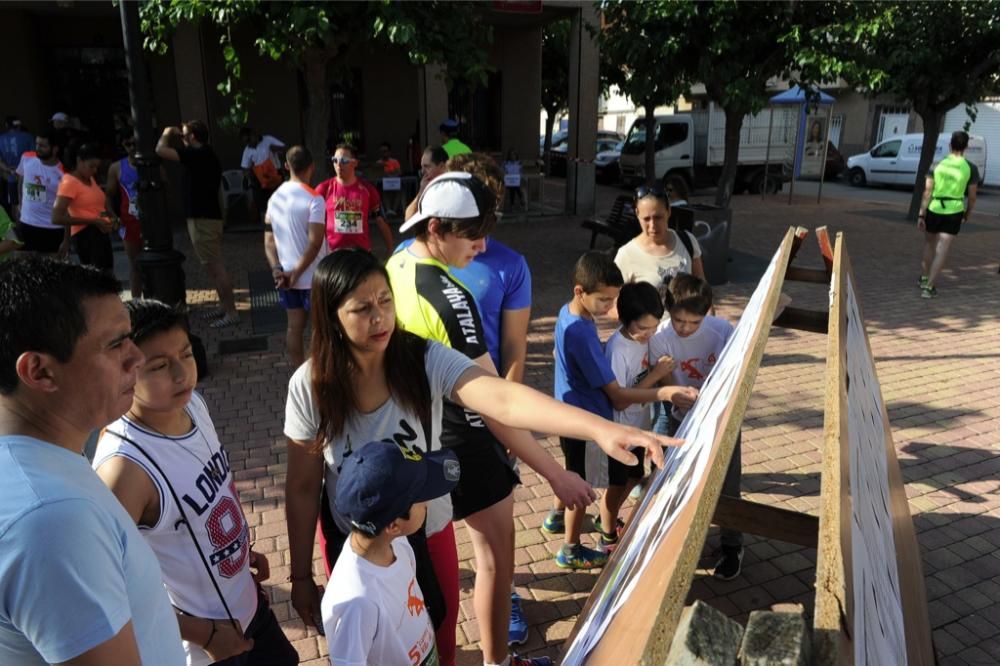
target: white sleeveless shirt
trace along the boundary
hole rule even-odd
[[[141,467],[153,482],[159,495],[160,515],[152,527],[138,526],[159,561],[170,601],[177,609],[196,617],[228,621],[227,612],[209,576],[215,580],[232,614],[246,631],[257,609],[257,591],[249,568],[250,536],[226,453],[220,443],[203,397],[194,392],[186,410],[193,423],[192,431],[182,436],[174,437],[153,432],[123,416],[108,427],[99,440],[93,466],[95,470],[113,456],[122,456]],[[188,666],[205,666],[213,661],[200,646],[184,641]],[[183,514],[189,520],[200,549],[195,546],[164,475],[183,505]],[[142,448],[141,452],[136,446],[111,433],[121,434]],[[156,461],[154,466],[143,451]]]

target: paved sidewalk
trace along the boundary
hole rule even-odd
[[[1000,435],[1000,339],[995,335],[1000,318],[1000,219],[976,214],[957,240],[937,300],[922,300],[916,285],[921,238],[899,206],[829,200],[818,206],[802,197],[789,207],[783,195],[764,203],[757,197],[734,197],[732,282],[716,289],[719,314],[735,321],[788,225],[819,226],[845,232],[921,546],[935,642],[942,664],[1000,663],[1000,458],[995,451]],[[305,630],[288,604],[288,560],[283,498],[286,455],[282,427],[286,382],[292,371],[285,360],[282,334],[268,337],[268,352],[217,356],[218,341],[251,335],[248,311],[241,325],[215,332],[194,318],[194,330],[208,345],[212,375],[201,385],[222,439],[228,447],[256,545],[271,561],[270,591],[277,616],[307,665],[324,663],[326,641]],[[744,423],[743,490],[748,499],[815,513],[818,506],[826,336],[776,329],[772,333]],[[597,575],[559,571],[550,558],[560,544],[537,529],[552,500],[549,486],[527,469],[516,492],[516,583],[532,628],[525,654],[557,656]],[[526,382],[548,393],[552,385],[552,330],[558,309],[571,293],[570,269],[590,238],[571,218],[505,222],[496,236],[526,255],[534,277],[534,301]],[[750,611],[784,601],[802,601],[811,612],[816,550],[750,537],[742,577],[724,584],[699,571],[690,593],[743,622]],[[463,526],[457,530],[462,575],[462,602],[459,634],[460,664],[481,664],[471,591],[473,573],[472,550]],[[226,258],[241,309],[248,308],[247,271],[265,267],[259,234],[230,234],[226,236]],[[821,286],[790,284],[786,290],[800,307],[825,308],[827,293]],[[192,261],[187,266],[190,303],[213,301],[206,275]],[[800,254],[797,265],[820,265],[812,238]],[[599,210],[606,210],[617,190],[601,188]],[[186,239],[179,234],[179,248],[191,257]],[[554,438],[543,442],[559,457]],[[605,335],[613,330],[611,322],[603,322]]]

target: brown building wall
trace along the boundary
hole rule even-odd
[[[45,86],[43,51],[39,46],[34,17],[24,11],[12,11],[0,9],[0,40],[6,54],[14,59],[5,69],[3,79],[4,92],[0,100],[0,116],[15,115],[21,118],[30,129],[44,126],[51,115],[48,92]]]

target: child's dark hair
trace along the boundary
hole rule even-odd
[[[707,315],[713,304],[713,296],[711,288],[707,282],[691,274],[681,273],[672,279],[664,296],[664,305],[667,311],[671,312],[682,310],[702,316]]]
[[[652,285],[644,281],[628,282],[622,286],[617,301],[617,307],[620,324],[626,326],[650,314],[658,320],[664,315],[664,306],[661,301],[659,291]]]
[[[164,303],[153,299],[132,299],[124,304],[130,316],[132,330],[131,337],[134,343],[138,345],[156,335],[179,327],[187,333],[189,329],[186,315]]]
[[[594,250],[587,252],[580,257],[574,266],[573,280],[574,286],[579,285],[585,293],[592,293],[605,286],[620,287],[625,283],[620,270],[613,260],[606,253]]]

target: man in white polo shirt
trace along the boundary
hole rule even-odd
[[[18,233],[24,245],[23,250],[51,255],[66,255],[69,245],[69,227],[62,227],[52,223],[52,212],[58,187],[64,171],[59,158],[60,147],[56,131],[46,129],[39,132],[35,140],[35,150],[23,153],[16,169],[19,189],[21,193],[20,204],[15,216],[19,222]]]
[[[311,153],[303,146],[294,146],[286,153],[286,167],[290,174],[290,180],[282,184],[270,198],[265,219],[265,251],[279,295],[279,300],[287,311],[286,343],[289,357],[293,367],[298,367],[304,360],[304,330],[308,315],[312,276],[316,265],[327,253],[325,239],[325,201],[308,185],[316,169]]]

